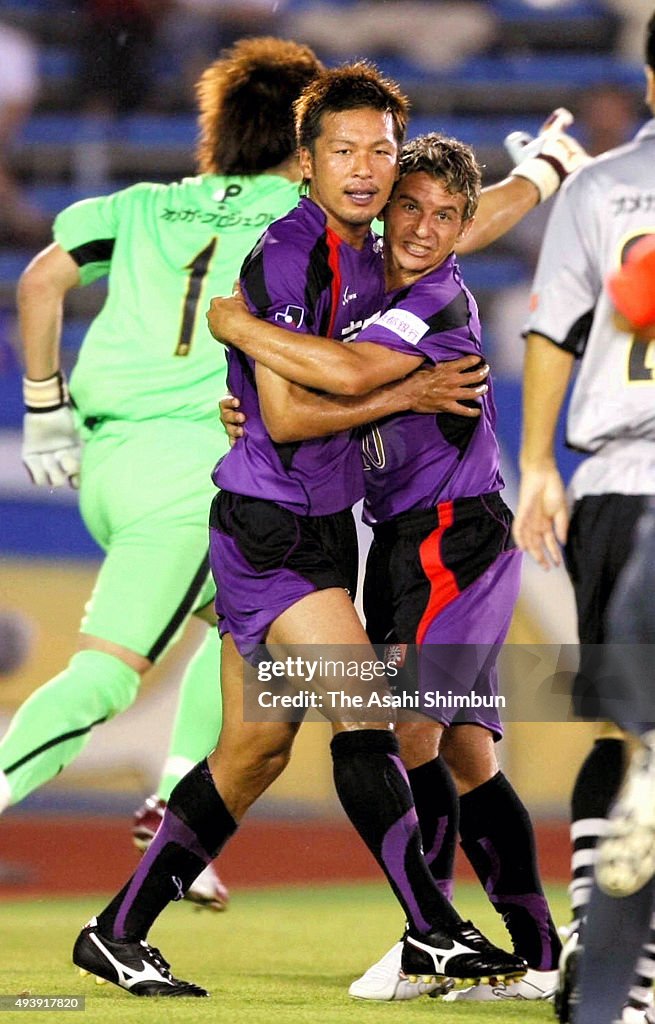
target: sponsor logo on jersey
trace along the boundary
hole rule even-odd
[[[279,312],[275,314],[275,320],[284,324],[298,328],[303,324],[305,312],[303,308],[295,305],[288,305],[284,312]]]
[[[414,314],[406,310],[396,309],[387,310],[380,318],[378,324],[395,334],[411,345],[416,345],[429,329],[427,324]]]
[[[355,321],[351,320],[348,326],[343,328],[341,333],[343,342],[349,342],[355,340],[359,333],[379,318],[380,314],[379,311],[365,319]]]
[[[223,189],[219,189],[213,193],[212,198],[219,203],[223,203],[230,198],[234,198],[241,194],[242,188],[240,185],[233,183]]]
[[[342,304],[345,307],[349,302],[358,297],[356,292],[349,290],[349,286],[347,284],[344,289]]]

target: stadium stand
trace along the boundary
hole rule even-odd
[[[577,113],[589,88],[609,82],[638,98],[642,88],[641,64],[617,56],[615,46],[623,23],[613,4],[594,0],[557,0],[547,5],[529,0],[490,0],[498,28],[491,46],[446,71],[429,73],[405,55],[376,54],[377,63],[399,81],[413,102],[412,135],[436,127],[473,145],[484,165],[486,183],[502,177],[510,165],[501,143],[507,132],[520,128],[535,133],[542,119],[554,106],[565,105]],[[108,191],[137,180],[165,180],[192,172],[191,157],[196,125],[179,82],[180,64],[164,46],[154,53],[155,102],[118,118],[89,117],[76,87],[83,3],[72,4],[63,0],[5,0],[1,19],[27,30],[38,43],[41,86],[35,110],[18,135],[8,158],[29,202],[50,218],[63,206],[91,192]],[[0,247],[0,432],[20,430],[19,367],[15,346],[14,296],[17,277],[33,253],[28,248]],[[503,288],[529,282],[532,269],[524,248],[510,237],[491,251],[466,261],[467,279],[478,296],[484,314],[486,301]],[[67,359],[72,361],[86,324],[104,299],[102,286],[80,290],[70,298],[64,341]],[[308,6],[306,0],[292,0],[280,8],[279,34],[293,35],[295,17]],[[84,550],[81,529],[77,520],[70,540],[72,551]],[[344,20],[353,0],[336,0],[343,9]],[[34,530],[33,543],[38,546],[40,531]],[[511,416],[507,431],[516,433]],[[439,2],[435,2],[434,17],[439,17]],[[12,501],[5,492],[1,502]]]

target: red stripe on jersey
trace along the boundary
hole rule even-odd
[[[438,527],[426,537],[419,547],[419,555],[422,568],[430,584],[430,595],[427,605],[417,628],[416,643],[421,644],[431,622],[442,610],[458,596],[460,592],[455,575],[443,563],[441,545],[443,534],[454,522],[454,508],[452,500],[438,504]]]
[[[327,332],[327,337],[333,338],[332,334],[338,306],[341,296],[341,277],[339,255],[339,249],[342,243],[342,239],[329,227],[326,228],[326,237],[328,249],[328,266],[332,272],[330,320]]]

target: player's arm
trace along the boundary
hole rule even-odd
[[[66,383],[60,371],[60,344],[64,297],[68,291],[80,283],[79,268],[70,255],[54,242],[34,258],[19,278],[17,293],[19,323],[25,368],[23,385],[26,410],[23,427],[23,461],[35,484],[45,486],[59,486],[66,483],[76,486],[80,463],[80,444],[68,398]]]
[[[568,511],[564,485],[556,464],[554,446],[557,425],[575,360],[574,355],[539,334],[530,333],[527,340],[523,380],[523,428],[520,461],[521,476],[518,505],[513,530],[518,547],[527,552],[545,569],[561,563],[560,545],[565,542],[568,526]]]
[[[455,246],[455,250],[460,256],[483,249],[491,244],[510,230],[532,209],[541,202],[539,190],[532,182],[525,178],[510,176],[502,181],[482,190],[477,211],[468,234]]]
[[[262,415],[267,429],[273,440],[281,444],[325,436],[362,425],[398,412],[411,411],[428,413],[449,412],[472,418],[480,416],[479,408],[461,403],[482,396],[488,389],[484,383],[469,384],[473,375],[477,382],[488,374],[488,368],[470,370],[479,360],[478,356],[469,356],[442,363],[428,369],[421,369],[405,378],[382,386],[363,396],[341,396],[315,393],[286,380],[260,364],[256,364],[256,377]],[[244,431],[245,417],[233,407],[229,409],[222,404],[221,417],[231,437],[239,437]]]
[[[510,230],[535,206],[554,194],[568,175],[589,161],[590,157],[575,139],[563,131],[574,120],[567,110],[558,107],[543,124],[540,134],[534,140],[522,133],[514,133],[507,138],[505,143],[516,164],[506,179],[482,190],[476,217],[469,232],[456,247],[458,254],[466,254],[486,247]]]
[[[233,296],[212,298],[207,317],[210,331],[216,339],[229,343],[278,375],[297,384],[339,395],[362,395],[380,386],[401,378],[415,370],[423,362],[423,357],[397,352],[380,345],[367,342],[348,344],[321,337],[297,333],[251,315],[242,299]]]

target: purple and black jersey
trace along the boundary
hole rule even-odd
[[[496,413],[491,382],[488,378],[489,390],[481,405],[481,416],[476,420],[442,412],[434,416],[412,413],[396,414],[367,428],[362,441],[366,476],[365,521],[374,526],[410,509],[432,509],[440,502],[498,491],[504,486],[499,467],[499,448],[495,434]],[[384,314],[360,333],[357,340],[380,344],[400,352],[422,356],[433,364],[471,354],[481,354],[479,316],[474,298],[464,285],[455,256],[451,255],[442,265],[410,286],[399,289],[387,296]]]
[[[272,224],[243,264],[240,285],[252,313],[301,334],[320,335],[346,341],[353,339],[366,321],[381,308],[384,287],[380,240],[371,232],[361,251],[352,248],[327,226],[324,212],[306,197],[291,213]],[[228,385],[231,392],[239,396],[247,421],[247,432],[214,469],[213,479],[218,487],[238,494],[270,500],[301,515],[328,515],[350,507],[362,497],[364,488],[360,451],[350,431],[308,441],[279,444],[271,441],[262,419],[255,380],[255,362],[234,349],[228,349]]]

